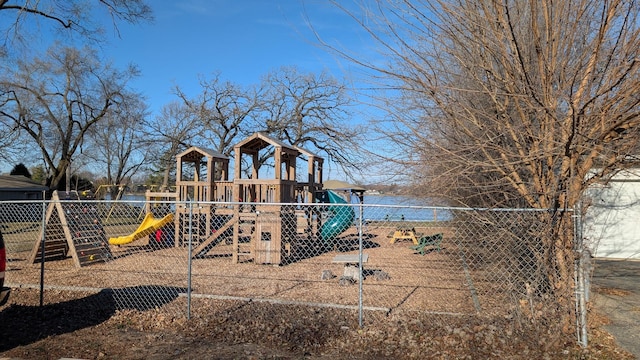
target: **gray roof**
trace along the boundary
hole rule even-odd
[[[22,191],[43,191],[49,189],[47,186],[40,184],[24,176],[20,175],[0,175],[0,191],[13,191],[17,190]]]
[[[334,180],[327,180],[323,182],[323,189],[334,190],[342,190],[358,192],[363,192],[367,190],[363,187],[356,185],[351,184],[344,181]]]

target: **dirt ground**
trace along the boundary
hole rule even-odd
[[[183,248],[150,249],[144,245],[114,250],[114,261],[79,269],[68,259],[46,263],[45,284],[54,285],[46,288],[41,308],[38,286],[38,264],[26,263],[28,252],[10,255],[8,282],[24,285],[13,290],[9,303],[0,309],[0,358],[41,359],[77,358],[82,359],[409,359],[505,359],[556,358],[579,359],[633,359],[632,355],[616,347],[614,339],[603,328],[609,320],[595,313],[590,315],[590,346],[586,350],[577,347],[574,334],[560,335],[553,323],[519,321],[499,309],[509,307],[491,288],[491,284],[476,283],[471,293],[463,270],[479,273],[482,269],[462,269],[453,243],[445,244],[442,253],[432,252],[424,256],[414,254],[405,243],[390,244],[385,232],[369,237],[365,251],[369,256],[364,284],[367,296],[363,327],[359,326],[356,309],[358,286],[338,286],[339,276],[327,280],[319,280],[322,271],[328,269],[339,275],[343,265],[331,263],[336,251],[304,257],[286,266],[258,266],[254,264],[231,264],[223,246],[194,261],[192,284],[198,295],[191,299],[189,320],[186,315],[187,299],[184,295],[186,259]],[[498,310],[477,315],[472,294],[477,294],[477,301],[485,307]],[[354,243],[344,240],[340,253],[354,254]],[[382,271],[388,278],[376,279],[374,271]]]
[[[411,317],[368,315],[369,320],[362,330],[358,327],[351,310],[245,302],[202,300],[189,320],[172,316],[162,309],[134,310],[117,310],[109,293],[96,294],[49,290],[45,293],[49,303],[39,309],[39,292],[32,289],[15,289],[10,304],[0,309],[0,358],[41,359],[56,359],[67,357],[85,359],[376,359],[388,358],[407,359],[435,358],[440,359],[506,359],[555,358],[576,359],[633,359],[631,355],[617,348],[612,337],[602,329],[607,319],[592,315],[589,349],[579,349],[571,336],[565,337],[547,331],[515,330],[506,319],[481,319],[477,317],[417,315]]]
[[[260,265],[249,263],[233,264],[231,260],[232,245],[223,243],[217,245],[204,255],[194,258],[191,263],[191,285],[197,295],[215,295],[240,298],[263,299],[314,304],[319,303],[353,307],[358,305],[358,286],[339,286],[340,277],[344,274],[345,264],[332,261],[336,255],[358,256],[358,243],[356,234],[345,234],[337,243],[336,248],[324,252],[311,245],[300,243],[292,250],[291,263],[282,266]],[[410,249],[411,241],[391,243],[387,235],[389,229],[377,228],[370,231],[364,245],[368,260],[364,267],[367,300],[365,306],[379,309],[383,311],[409,310],[461,314],[475,314],[474,303],[455,244],[449,242],[441,252],[433,251],[424,256],[416,254]],[[80,268],[75,267],[71,258],[46,263],[43,283],[55,289],[87,289],[156,287],[158,292],[168,292],[167,299],[172,300],[172,293],[186,293],[189,258],[186,247],[171,247],[151,248],[140,240],[130,246],[112,247],[113,260]],[[40,281],[40,266],[28,261],[31,249],[26,248],[23,252],[10,254],[8,265],[8,283],[37,285]],[[481,300],[488,308],[499,292],[494,292],[491,296]],[[325,270],[330,273],[328,280],[320,280]],[[430,232],[446,231],[446,229],[430,228]],[[475,287],[490,286],[477,282]],[[481,296],[490,292],[477,291]]]

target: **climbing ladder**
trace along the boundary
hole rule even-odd
[[[176,241],[176,247],[187,244],[191,235],[191,244],[196,247],[206,241],[212,233],[211,218],[211,206],[207,205],[192,209],[190,217],[188,208],[178,212],[178,225],[176,229],[176,239],[180,239],[180,241]]]
[[[233,238],[233,247],[232,262],[236,263],[248,261],[253,259],[253,244],[256,237],[257,214],[254,212],[239,212],[234,223]]]

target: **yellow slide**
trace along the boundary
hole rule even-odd
[[[126,244],[151,234],[155,231],[167,224],[173,221],[174,215],[171,213],[160,219],[155,219],[152,213],[147,213],[144,219],[137,229],[131,234],[126,236],[122,236],[108,239],[111,245],[121,245]]]

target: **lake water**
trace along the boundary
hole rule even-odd
[[[444,209],[429,207],[428,201],[405,196],[373,195],[364,195],[363,220],[414,221],[432,221],[435,219],[442,221],[449,219],[449,213]],[[124,194],[121,200],[135,206],[143,206],[146,200],[145,195],[137,194]],[[360,213],[356,209],[356,214]]]
[[[443,221],[449,218],[449,214],[446,210],[433,207],[430,207],[427,200],[418,199],[410,197],[404,196],[372,195],[364,195],[363,220],[386,220],[395,221],[399,220],[412,221],[431,221],[436,220]]]

